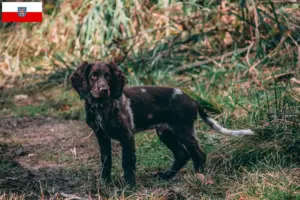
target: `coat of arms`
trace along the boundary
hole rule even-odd
[[[27,11],[26,7],[18,7],[18,16],[21,17],[25,17],[26,15],[26,9]]]

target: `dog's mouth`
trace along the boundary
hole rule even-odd
[[[103,94],[102,92],[102,94],[98,94],[97,92],[97,94],[91,93],[91,99],[93,103],[100,103],[108,100],[110,95],[107,93]]]

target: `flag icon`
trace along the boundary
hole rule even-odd
[[[2,22],[42,22],[42,2],[2,2]]]

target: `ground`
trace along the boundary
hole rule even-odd
[[[42,92],[35,92],[30,95],[19,94],[3,95],[4,106],[0,119],[0,199],[10,200],[15,199],[76,199],[185,199],[300,199],[300,178],[298,137],[299,129],[297,121],[277,119],[266,123],[255,129],[255,136],[247,136],[239,138],[223,136],[212,131],[200,119],[196,126],[196,132],[201,146],[208,156],[204,174],[194,174],[191,161],[169,182],[159,180],[153,177],[156,172],[168,169],[172,162],[171,152],[160,142],[153,130],[136,134],[137,172],[137,187],[129,188],[125,185],[122,176],[123,171],[121,167],[121,148],[117,142],[113,142],[113,159],[112,182],[107,184],[98,179],[100,169],[99,148],[94,135],[84,121],[84,114],[83,105],[74,91],[59,86]],[[240,128],[241,124],[234,120],[230,123],[225,124],[220,115],[212,117],[229,128]],[[233,119],[245,116],[244,112],[236,109]],[[226,117],[226,112],[221,114]],[[297,109],[289,109],[293,111]]]
[[[126,186],[122,178],[121,158],[120,154],[121,150],[120,146],[117,142],[113,142],[113,163],[112,182],[107,184],[98,179],[100,165],[98,144],[94,135],[83,120],[67,120],[61,117],[35,115],[37,116],[19,116],[0,118],[0,199],[37,199],[41,198],[52,199],[152,199],[271,199],[300,199],[300,171],[298,165],[289,163],[280,154],[270,153],[258,155],[252,147],[258,136],[235,139],[231,137],[223,137],[210,131],[205,131],[205,125],[197,124],[197,135],[201,145],[208,154],[208,160],[204,175],[193,173],[191,162],[177,174],[175,178],[169,182],[158,180],[152,176],[157,172],[165,170],[172,164],[172,155],[158,139],[154,131],[143,132],[136,135],[137,161],[137,187],[132,189]],[[257,149],[264,148],[267,143],[257,144]],[[221,145],[221,150],[213,150]],[[269,142],[269,146],[278,144]],[[228,141],[238,141],[233,143]]]
[[[25,117],[21,118],[7,118],[0,121],[1,167],[4,173],[0,177],[0,191],[19,194],[33,198],[45,196],[57,197],[69,194],[84,197],[107,197],[119,194],[112,194],[110,189],[105,187],[118,188],[120,195],[124,192],[126,188],[122,180],[122,171],[120,168],[120,147],[118,143],[114,142],[113,155],[114,156],[113,183],[101,185],[101,181],[98,180],[99,168],[98,144],[94,135],[84,122],[71,120],[62,120],[49,117]],[[150,195],[151,189],[157,193],[151,195],[167,196],[173,193],[179,195],[180,188],[177,182],[183,178],[181,174],[166,186],[167,182],[162,182],[156,185],[157,189],[153,189],[152,183],[158,181],[151,175],[157,170],[162,170],[171,164],[171,156],[169,152],[164,156],[157,159],[161,159],[162,166],[157,165],[150,156],[140,167],[140,159],[147,159],[153,149],[149,143],[140,151],[138,147],[144,144],[137,143],[138,164],[137,179],[139,187],[145,190],[143,195]],[[137,137],[145,137],[146,140],[156,137],[154,132],[149,132]],[[164,185],[162,190],[157,190],[160,185]],[[154,162],[156,169],[151,168]],[[137,139],[141,142],[144,139]],[[148,166],[144,165],[148,161]]]
[[[46,117],[44,118],[25,118],[17,119],[9,118],[1,121],[1,157],[5,160],[1,161],[7,165],[7,170],[5,170],[5,176],[1,178],[1,190],[10,190],[16,192],[36,193],[37,191],[44,190],[52,194],[59,192],[85,194],[95,187],[94,182],[88,179],[95,179],[95,174],[97,169],[98,157],[98,149],[97,144],[94,139],[94,135],[90,134],[90,131],[84,123],[76,121],[63,121]],[[78,178],[82,176],[82,181]],[[23,188],[25,183],[27,186]]]

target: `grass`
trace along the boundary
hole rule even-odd
[[[0,199],[18,199],[35,198],[56,199],[71,198],[71,195],[88,199],[204,199],[300,199],[299,189],[300,183],[299,89],[299,23],[300,19],[299,4],[285,4],[255,1],[232,1],[220,5],[205,0],[202,5],[192,0],[184,2],[178,1],[93,1],[83,0],[66,2],[58,1],[46,2],[43,24],[1,24],[0,51],[3,55],[0,59],[0,172]],[[255,132],[255,136],[236,138],[225,137],[212,133],[207,126],[197,123],[196,130],[201,146],[208,155],[204,176],[212,184],[204,184],[200,176],[193,174],[191,161],[171,182],[160,181],[152,177],[155,172],[167,169],[172,161],[172,155],[152,131],[141,133],[136,136],[138,186],[132,190],[123,183],[120,150],[120,145],[114,142],[113,181],[107,185],[98,180],[99,166],[98,148],[94,136],[90,136],[90,131],[84,124],[84,114],[83,105],[68,83],[68,76],[81,60],[106,60],[115,58],[126,75],[128,85],[165,85],[180,88],[202,104],[205,109],[224,126],[232,128],[252,128]],[[26,150],[22,156],[15,154],[21,147]]]
[[[228,94],[231,98],[218,96],[214,97],[216,104],[223,104],[224,110],[222,116],[217,119],[228,127],[238,127],[250,125],[256,128],[256,136],[240,138],[230,138],[211,133],[206,126],[197,126],[197,131],[201,146],[208,154],[208,161],[205,173],[206,178],[215,181],[210,185],[204,185],[200,178],[194,175],[190,162],[171,182],[160,181],[152,177],[155,172],[167,169],[172,161],[172,155],[158,139],[154,132],[141,133],[136,136],[137,158],[137,168],[138,186],[134,189],[127,188],[122,179],[122,173],[120,151],[119,145],[115,143],[113,166],[113,183],[105,184],[98,180],[96,176],[98,168],[89,164],[83,164],[80,160],[69,157],[62,153],[47,151],[39,160],[52,161],[70,165],[56,170],[52,169],[49,173],[40,172],[45,178],[42,186],[43,195],[54,197],[61,194],[51,192],[55,186],[52,182],[60,177],[77,189],[82,184],[89,183],[79,192],[70,191],[71,194],[83,197],[82,194],[88,194],[87,198],[96,198],[100,197],[114,199],[162,199],[173,196],[188,198],[205,199],[215,198],[226,199],[300,199],[299,188],[299,156],[296,144],[299,139],[298,118],[292,119],[287,117],[283,120],[284,114],[289,117],[298,110],[297,103],[292,100],[281,86],[282,82],[277,84],[276,89],[277,96],[272,95],[275,91],[272,84],[269,90],[258,93],[256,89],[250,89],[249,93],[257,94],[253,98],[241,97],[240,93],[235,90]],[[3,194],[3,199],[15,198],[22,199],[26,193],[16,194],[9,190]],[[257,108],[258,112],[251,111],[251,109],[246,110],[240,106],[248,107],[247,105]],[[13,169],[5,164],[0,164],[0,169]],[[64,182],[56,181],[57,188]],[[91,161],[95,163],[99,159],[92,157]],[[72,96],[68,90],[62,94]],[[37,195],[42,196],[41,191],[37,190]],[[237,121],[237,116],[245,116]],[[43,115],[37,110],[36,115]],[[10,149],[6,144],[5,149]],[[59,92],[58,97],[63,96]],[[57,101],[63,101],[64,97]],[[52,115],[49,111],[46,115]],[[274,119],[274,111],[277,117]],[[69,191],[66,187],[63,191]]]
[[[41,116],[39,115],[46,116],[61,117],[67,119],[84,119],[84,111],[82,105],[83,105],[77,97],[73,91],[67,90],[62,86],[47,89],[39,93],[36,93],[28,96],[24,99],[17,99],[13,92],[10,97],[5,100],[5,104],[6,109],[4,109],[2,115],[6,115],[18,117],[30,116],[32,117]]]

